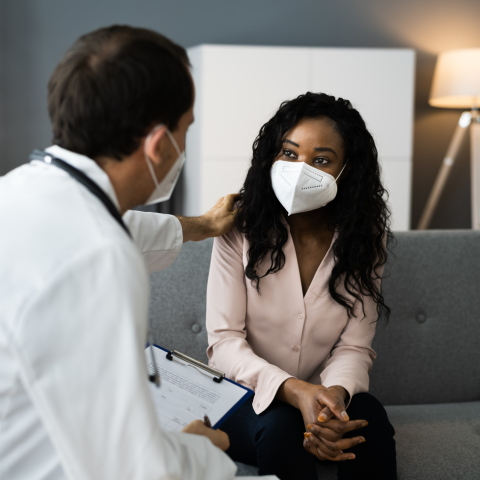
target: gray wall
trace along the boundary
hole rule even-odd
[[[436,56],[441,51],[455,48],[480,47],[480,2],[475,0],[339,0],[332,2],[313,0],[108,0],[0,0],[0,175],[26,161],[29,152],[35,147],[44,147],[50,143],[50,129],[46,108],[46,85],[50,74],[64,52],[80,34],[99,27],[116,23],[124,23],[156,29],[186,47],[204,43],[363,47],[411,47],[417,50],[416,98],[412,214],[412,226],[416,225],[461,111],[432,109],[427,102]],[[432,228],[470,228],[469,146],[466,141],[433,221]],[[278,65],[279,76],[288,66]]]

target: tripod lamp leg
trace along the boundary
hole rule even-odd
[[[471,118],[470,112],[464,112],[460,118],[444,159],[441,166],[421,217],[417,227],[418,230],[424,230],[428,228],[432,217],[436,208],[440,197],[450,173],[452,167],[461,145],[467,129],[470,124]]]
[[[471,129],[471,190],[472,212],[472,230],[480,230],[480,117],[478,116],[472,120]]]

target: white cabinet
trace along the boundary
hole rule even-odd
[[[185,215],[198,215],[209,209],[220,196],[238,191],[241,187],[251,160],[252,146],[261,126],[273,115],[282,101],[294,98],[307,91],[323,92],[348,99],[361,113],[376,141],[383,169],[385,183],[389,191],[394,230],[408,230],[410,222],[410,203],[414,65],[414,54],[412,50],[274,47],[202,45],[189,50],[196,90],[195,122],[188,132],[183,205]]]

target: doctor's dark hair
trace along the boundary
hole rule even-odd
[[[288,238],[287,229],[281,218],[287,214],[273,192],[270,172],[273,162],[281,150],[284,137],[303,118],[327,117],[334,122],[334,127],[342,138],[345,150],[345,159],[348,163],[336,197],[328,206],[332,221],[330,228],[339,232],[332,247],[335,263],[329,282],[329,293],[334,300],[345,308],[349,317],[354,315],[354,301],[360,301],[365,316],[364,296],[371,296],[376,304],[378,316],[384,316],[388,322],[390,310],[384,302],[379,280],[378,269],[386,263],[387,257],[386,245],[393,239],[389,226],[390,212],[385,200],[387,194],[381,182],[381,172],[375,143],[358,111],[354,109],[349,101],[324,94],[309,92],[292,100],[282,103],[278,111],[261,129],[253,145],[253,158],[243,186],[240,192],[239,209],[236,221],[239,231],[244,233],[250,244],[245,274],[261,294],[260,281],[264,276],[280,271],[285,264],[284,246]],[[266,258],[271,264],[264,275],[259,276],[256,269]],[[347,295],[339,293],[338,287],[343,283]]]
[[[48,108],[53,127],[54,143],[64,148],[90,157],[107,156],[120,160],[134,152],[142,139],[155,124],[163,123],[172,131],[176,129],[179,119],[191,107],[193,100],[193,84],[188,70],[189,62],[186,50],[154,31],[126,26],[113,26],[95,31],[80,37],[67,52],[51,76],[48,86]]]

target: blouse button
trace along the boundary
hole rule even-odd
[[[299,313],[298,316],[299,319],[303,319],[304,317],[305,316],[301,313]]]
[[[299,347],[295,345],[295,346],[292,347],[292,349],[294,352],[298,352],[299,351]]]

